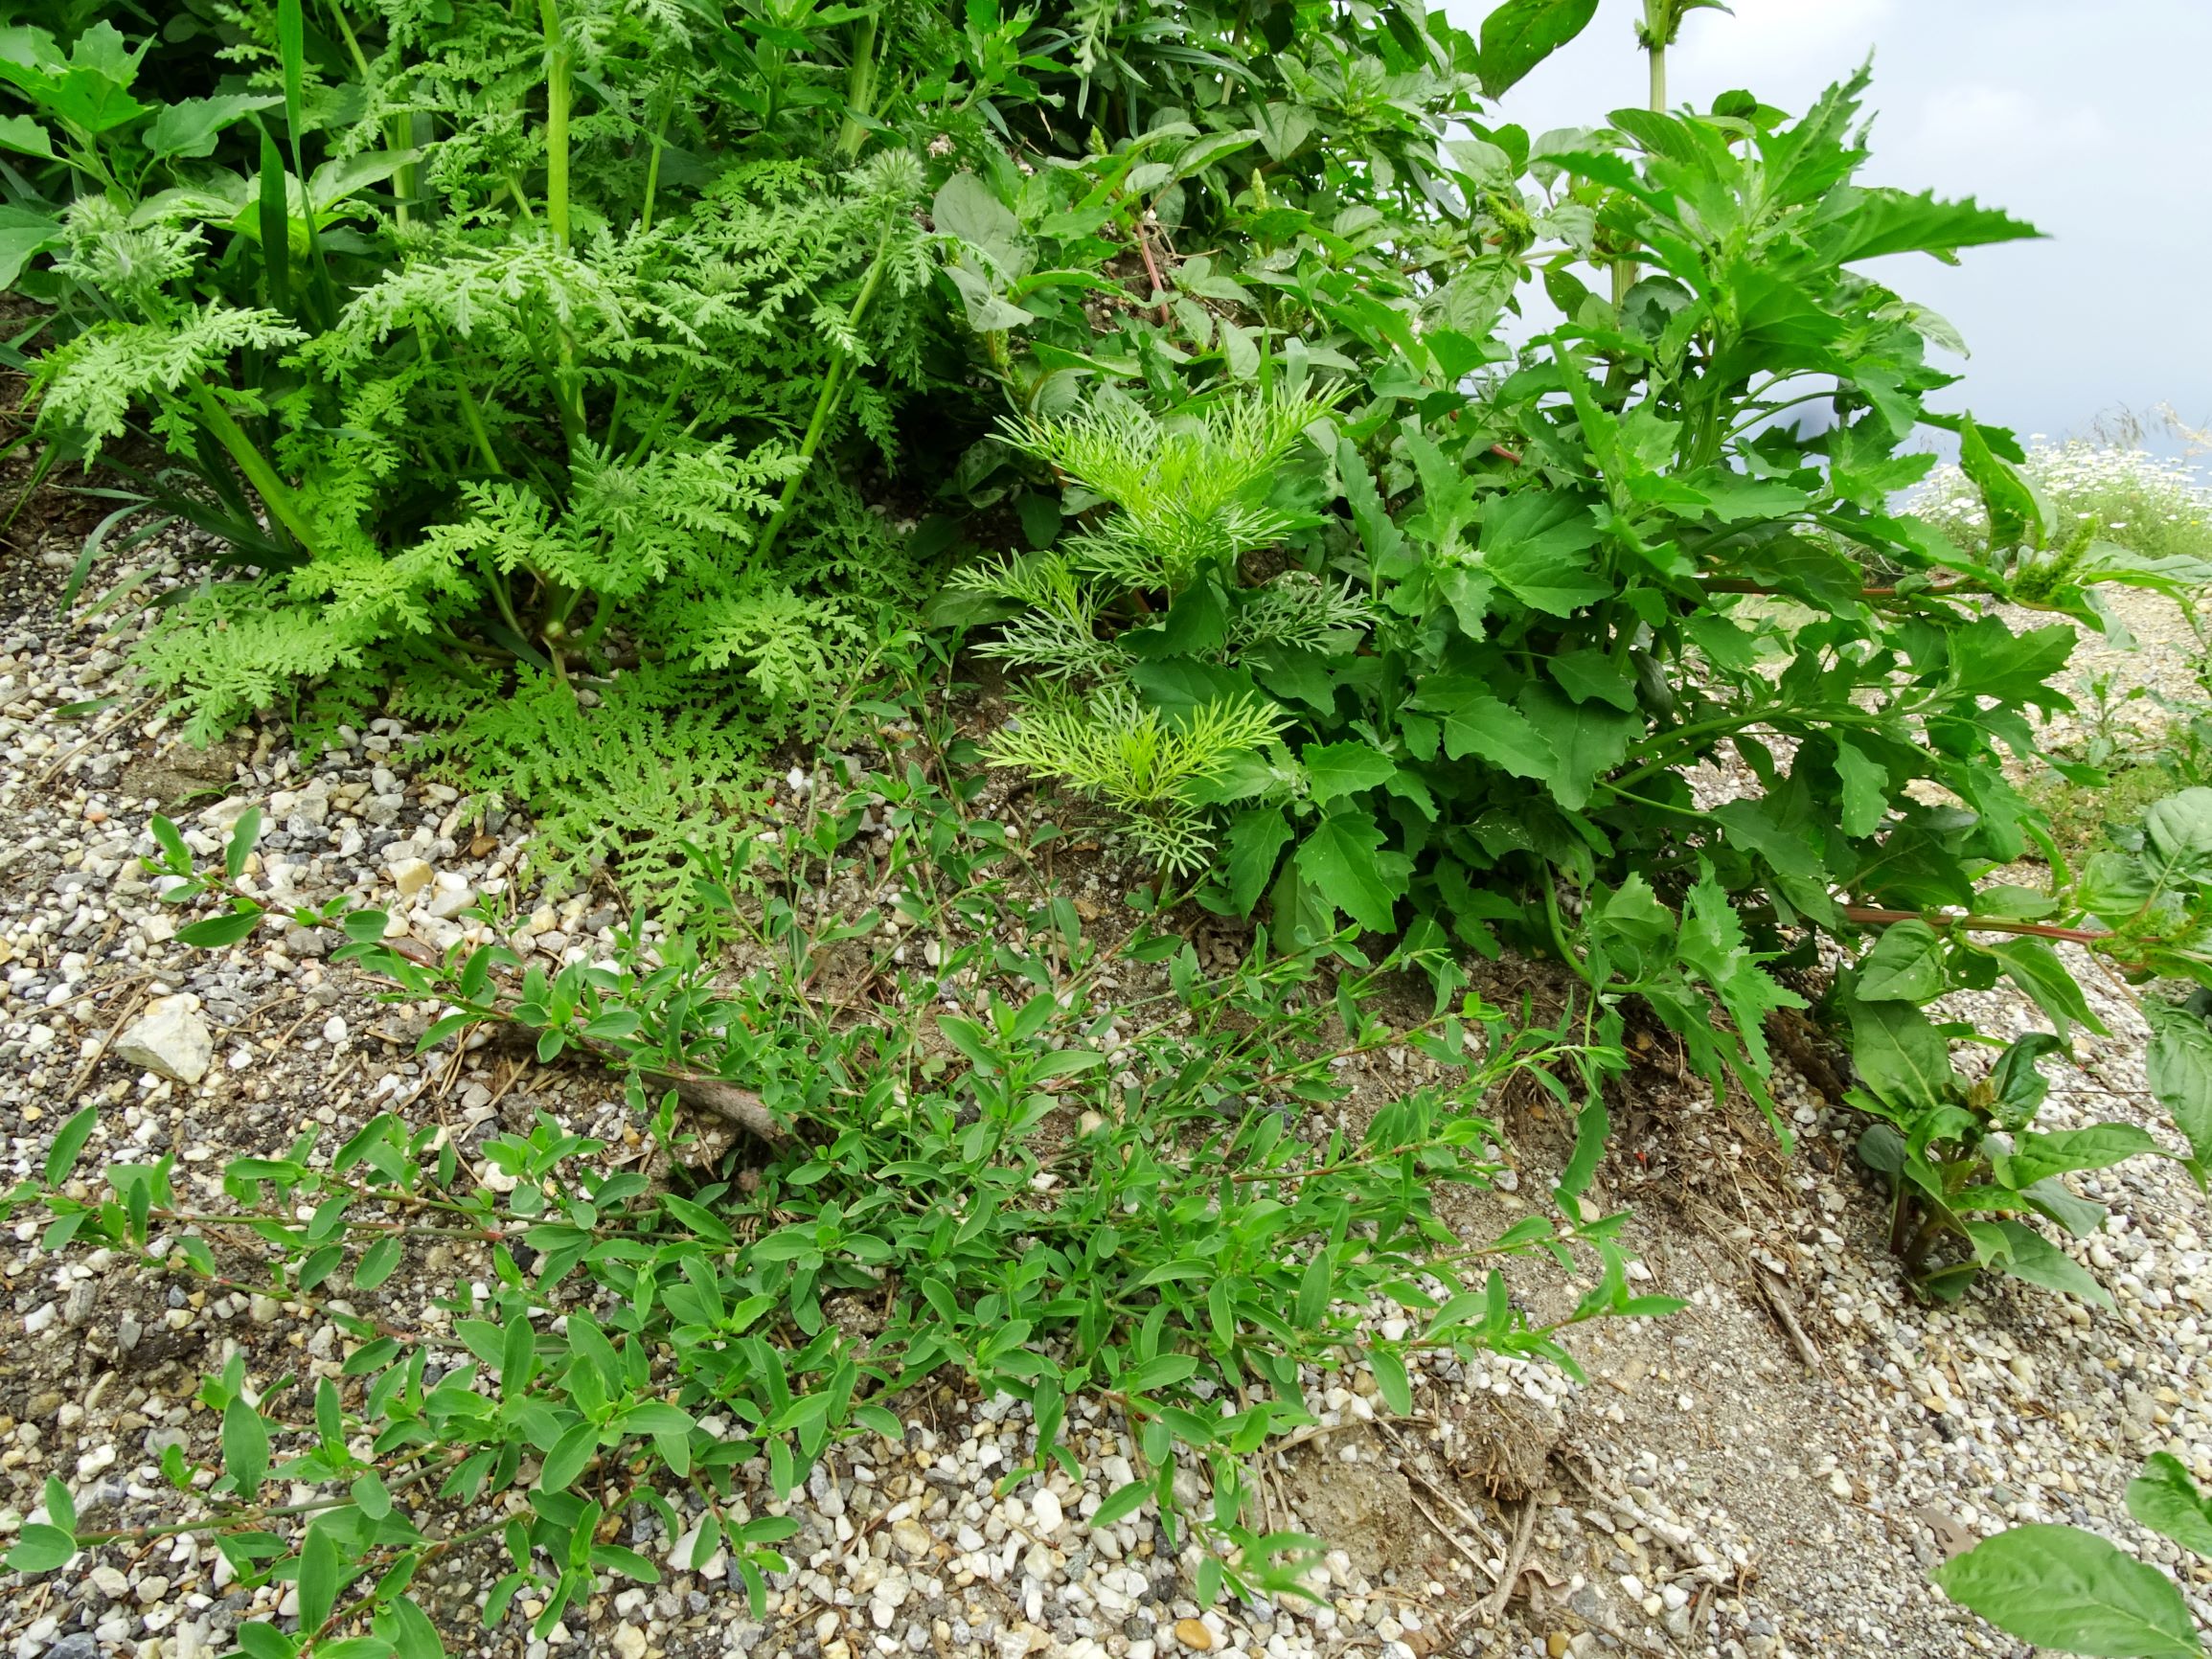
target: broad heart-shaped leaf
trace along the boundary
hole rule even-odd
[[[1271,158],[1279,162],[1285,160],[1298,149],[1318,125],[1318,116],[1307,106],[1277,102],[1268,103],[1258,111],[1262,144]]]
[[[2125,1489],[2128,1511],[2136,1521],[2199,1556],[2212,1561],[2212,1499],[2197,1487],[2186,1468],[2172,1454],[2161,1452],[2150,1456],[2141,1472]]]
[[[1002,204],[987,183],[973,172],[962,171],[947,178],[933,199],[931,217],[937,231],[955,238],[987,254],[1008,278],[1019,274],[1021,237],[1019,221],[1014,212]]]
[[[1945,1595],[2012,1636],[2057,1651],[2108,1659],[2184,1659],[2201,1653],[2187,1606],[2172,1579],[2094,1534],[2063,1525],[2038,1524],[2015,1528],[1986,1540],[1930,1574]]]
[[[2212,1166],[2212,1033],[2201,1017],[2180,1008],[2152,1002],[2149,1007],[2154,1032],[2146,1061],[2147,1080],[2154,1098],[2189,1143],[2201,1186]]]
[[[1576,37],[1595,15],[1598,0],[1505,0],[1486,15],[1479,33],[1477,67],[1484,96],[1494,99],[1520,80],[1544,59]]]
[[[1309,744],[1300,756],[1311,781],[1312,800],[1322,805],[1347,794],[1381,784],[1397,770],[1394,760],[1368,744],[1355,740],[1326,744]]]
[[[1481,514],[1480,549],[1482,567],[1503,587],[1533,608],[1562,617],[1612,594],[1614,584],[1595,572],[1587,556],[1599,534],[1594,515],[1571,496],[1528,490],[1492,497]]]
[[[1953,1074],[1945,1038],[1916,1007],[1899,1002],[1870,1002],[1847,992],[1840,1000],[1852,1029],[1852,1059],[1864,1084],[1892,1107],[1931,1108],[1939,1104],[1951,1088]]]
[[[1410,706],[1442,716],[1444,750],[1453,761],[1474,754],[1519,777],[1549,781],[1558,769],[1558,755],[1521,714],[1490,693],[1481,682],[1462,675],[1436,675],[1423,681]]]
[[[1859,966],[1855,986],[1857,996],[1867,1002],[1895,1001],[1923,1005],[1943,993],[1946,984],[1942,941],[1934,928],[1925,921],[1909,920],[1888,926]]]
[[[1404,895],[1412,862],[1403,854],[1380,851],[1385,838],[1372,814],[1360,809],[1333,813],[1317,825],[1294,855],[1300,873],[1322,898],[1337,907],[1369,931],[1389,932],[1394,926],[1394,903]]]
[[[2029,1224],[2008,1219],[2000,1219],[1988,1224],[2003,1235],[2010,1246],[2010,1257],[2001,1262],[2001,1270],[2024,1281],[2108,1308],[2112,1306],[2109,1296],[2079,1263]]]

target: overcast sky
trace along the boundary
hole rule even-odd
[[[1705,108],[1716,94],[1739,86],[1793,112],[1873,52],[1875,129],[1868,181],[1976,197],[2034,222],[2050,239],[1968,251],[1957,268],[1917,255],[1881,263],[1881,279],[1952,320],[1973,351],[1965,383],[1938,396],[1936,407],[1971,407],[1979,419],[2054,437],[2082,432],[2098,415],[2168,403],[2201,429],[2212,420],[2212,0],[1735,0],[1734,12],[1692,11],[1669,60],[1670,99]],[[1500,115],[1535,131],[1598,122],[1606,110],[1645,101],[1645,68],[1632,41],[1641,0],[1604,0],[1585,34],[1504,97]],[[1477,30],[1490,0],[1446,0],[1455,23]]]

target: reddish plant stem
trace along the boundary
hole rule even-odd
[[[1154,293],[1164,296],[1157,307],[1158,322],[1163,329],[1172,327],[1170,310],[1165,299],[1165,284],[1146,234],[1142,214],[1133,222],[1133,234]]]

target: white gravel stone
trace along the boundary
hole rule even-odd
[[[1029,1502],[1033,1528],[1040,1536],[1051,1537],[1059,1532],[1063,1522],[1063,1513],[1060,1500],[1050,1489],[1040,1489]]]
[[[112,1048],[117,1057],[132,1066],[187,1084],[197,1084],[206,1077],[213,1060],[214,1041],[196,996],[183,993],[161,997],[149,1003],[140,1016],[116,1038]]]

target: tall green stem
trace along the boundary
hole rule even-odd
[[[833,358],[825,377],[798,455],[801,466],[787,478],[775,511],[754,551],[752,562],[764,565],[792,509],[841,393],[851,361],[840,350]],[[886,269],[898,207],[886,207],[884,222],[877,249],[861,287],[847,316],[845,333],[855,336]]]
[[[547,107],[546,129],[547,159],[546,214],[557,243],[565,250],[569,243],[569,124],[571,86],[571,58],[562,34],[558,0],[538,0],[546,52]]]
[[[370,75],[370,63],[347,17],[343,0],[330,0],[328,9],[353,65],[357,79],[366,85]],[[394,178],[394,203],[398,224],[404,228],[409,222],[413,198],[416,193],[416,166],[410,162],[396,169]],[[412,115],[402,114],[388,117],[385,125],[387,150],[397,157],[404,153],[409,144]]]
[[[1679,30],[1683,8],[1677,0],[1645,0],[1644,20],[1637,28],[1638,42],[1648,55],[1648,107],[1653,113],[1664,114],[1668,105],[1666,51]],[[1626,296],[1636,280],[1638,265],[1633,256],[1622,256],[1612,265],[1612,298],[1616,307],[1625,303]]]
[[[841,127],[837,147],[838,154],[848,162],[856,156],[865,140],[867,129],[861,122],[872,113],[877,67],[878,16],[873,11],[863,21],[854,49],[846,96],[847,114]]]
[[[570,163],[569,124],[572,85],[571,57],[562,34],[558,0],[538,0],[546,52],[547,102],[546,133],[547,157],[546,217],[557,247],[564,253],[570,248]],[[585,437],[582,392],[576,368],[574,341],[567,328],[560,328],[558,340],[559,365],[552,377],[564,430],[572,451]]]

